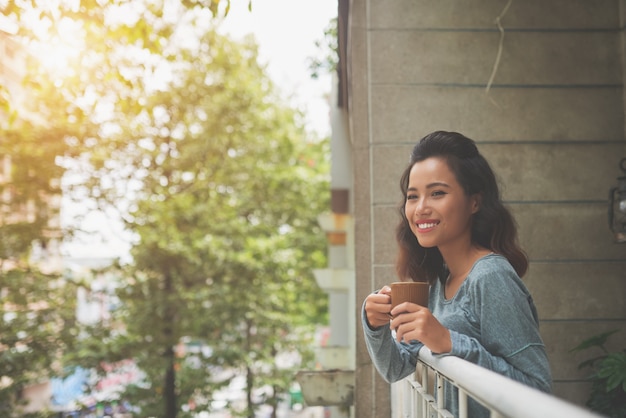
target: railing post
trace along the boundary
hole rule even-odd
[[[468,397],[466,392],[460,388],[458,390],[459,412],[459,418],[468,418]]]
[[[413,392],[411,382],[407,380],[405,386],[406,390],[402,393],[400,401],[403,405],[403,409],[401,415],[402,418],[410,418],[413,416],[412,399],[413,398],[412,393]]]
[[[433,402],[432,406],[437,408],[438,417],[453,417],[445,407],[444,381],[457,388],[458,396],[459,418],[468,418],[469,397],[489,409],[491,418],[532,418],[555,417],[582,418],[603,418],[599,414],[536,389],[454,356],[434,356],[426,346],[419,351],[418,362],[418,367],[422,372],[422,390],[426,389],[428,399]],[[436,387],[431,389],[428,385],[428,368],[436,373]],[[429,394],[436,392],[436,400]]]
[[[422,387],[421,388],[422,392],[421,401],[422,399],[421,406],[421,417],[426,418],[428,415],[428,407],[427,390],[429,381],[428,376],[428,369],[423,363],[419,363],[422,365],[421,370],[421,383]]]
[[[437,372],[435,375],[435,379],[437,398],[436,396],[437,402],[438,416],[441,416],[438,411],[442,411],[445,407],[444,383],[444,380],[440,373]]]

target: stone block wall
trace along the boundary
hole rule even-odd
[[[351,0],[348,36],[348,58],[350,134],[353,148],[357,294],[357,321],[363,299],[373,290],[396,279],[393,267],[396,250],[394,235],[400,194],[398,181],[414,143],[433,130],[456,130],[476,140],[499,177],[503,196],[519,223],[520,239],[531,260],[529,272],[524,278],[536,301],[541,321],[541,330],[551,359],[556,395],[582,405],[589,389],[576,365],[587,357],[568,351],[586,337],[617,327],[623,330],[612,342],[612,348],[626,347],[626,244],[614,244],[607,223],[608,191],[620,173],[618,163],[626,154],[624,118],[623,19],[620,1],[594,0],[471,0],[405,0],[381,1]],[[378,377],[369,360],[361,335],[357,332],[356,417],[388,417],[388,386]]]

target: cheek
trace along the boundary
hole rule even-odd
[[[455,211],[450,219],[454,223],[456,227],[461,228],[465,228],[471,225],[472,218],[472,214],[469,208],[465,208],[459,204],[458,210]]]
[[[412,217],[414,212],[410,205],[409,204],[405,204],[404,207],[404,212],[407,219],[411,223],[410,221]]]

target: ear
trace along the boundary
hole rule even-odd
[[[482,201],[482,194],[478,193],[477,193],[471,196],[471,208],[472,214],[473,214],[477,213],[480,209]]]

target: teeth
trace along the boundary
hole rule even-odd
[[[421,229],[425,229],[434,227],[435,225],[436,227],[436,223],[423,223],[419,224],[418,222],[418,227]]]

